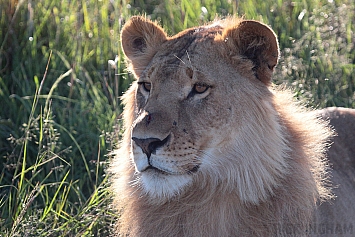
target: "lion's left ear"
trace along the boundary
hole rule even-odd
[[[229,48],[233,51],[237,50],[237,53],[251,60],[254,65],[253,69],[257,78],[268,86],[271,82],[273,70],[276,65],[278,61],[279,54],[279,50],[277,38],[275,34],[271,28],[266,25],[256,21],[245,20],[240,22],[237,26],[230,27],[225,29],[222,35]]]
[[[122,47],[127,59],[129,60],[131,70],[138,78],[147,66],[163,42],[167,40],[167,36],[163,29],[157,24],[144,17],[140,16],[133,16],[124,26],[121,32],[121,41]]]

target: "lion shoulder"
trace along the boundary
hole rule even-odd
[[[355,110],[353,109],[345,108],[331,107],[317,111],[323,119],[328,120],[330,125],[335,131],[337,135],[333,139],[332,144],[328,152],[328,156],[330,161],[333,165],[333,170],[354,170],[355,168]],[[353,174],[355,178],[355,173],[353,173]]]

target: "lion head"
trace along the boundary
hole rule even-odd
[[[126,23],[121,34],[122,47],[127,59],[130,70],[137,79],[123,97],[124,108],[125,134],[112,166],[116,177],[114,185],[125,209],[128,229],[137,235],[144,233],[144,226],[165,226],[158,219],[176,218],[175,222],[184,221],[184,230],[173,231],[166,226],[164,231],[151,233],[156,236],[179,235],[183,231],[189,236],[196,236],[186,227],[208,214],[209,210],[216,210],[215,221],[209,220],[211,226],[224,222],[225,227],[232,219],[239,223],[232,228],[238,228],[243,224],[250,227],[247,221],[240,221],[238,217],[246,213],[261,221],[252,227],[264,230],[265,223],[276,223],[282,219],[289,220],[297,217],[299,221],[309,215],[307,208],[311,209],[316,199],[330,194],[322,183],[325,176],[324,159],[325,144],[331,134],[324,123],[301,109],[291,99],[290,93],[273,89],[271,85],[271,77],[279,56],[278,42],[274,32],[266,25],[259,22],[232,18],[215,22],[209,25],[188,29],[174,36],[169,37],[159,25],[138,15]],[[230,197],[223,208],[219,195]],[[281,204],[286,200],[293,201],[292,205]],[[226,232],[222,233],[212,232],[218,236],[227,236]],[[268,221],[269,216],[275,216],[275,222]],[[131,226],[138,226],[139,231],[134,232]],[[239,207],[238,211],[232,212],[231,208]],[[283,208],[287,210],[293,214],[282,212]],[[200,207],[200,202],[204,203],[204,208]],[[265,210],[260,218],[260,210]],[[258,232],[247,230],[249,234]]]
[[[199,175],[208,176],[217,184],[222,180],[239,184],[241,200],[257,202],[270,194],[279,177],[285,172],[284,146],[279,146],[276,157],[266,154],[257,154],[250,159],[248,154],[257,146],[271,147],[273,143],[284,143],[279,124],[268,122],[276,120],[267,117],[277,116],[275,112],[270,113],[265,108],[271,107],[271,102],[266,99],[270,93],[264,85],[270,83],[272,71],[278,60],[278,46],[275,35],[267,26],[254,21],[235,21],[233,28],[223,30],[223,25],[214,25],[189,29],[173,37],[168,37],[164,31],[157,25],[140,17],[134,17],[122,30],[122,47],[131,64],[131,69],[138,79],[133,85],[128,99],[134,94],[133,117],[132,123],[127,125],[131,130],[131,154],[142,189],[154,200],[168,199],[183,192]],[[268,170],[266,166],[271,160],[274,166]],[[269,130],[279,131],[270,138]],[[258,139],[257,145],[254,136],[267,139]],[[233,162],[236,155],[239,162]],[[243,144],[242,148],[236,144]],[[251,187],[250,182],[256,184]]]

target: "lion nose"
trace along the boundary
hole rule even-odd
[[[142,139],[134,137],[132,137],[132,139],[142,150],[147,156],[149,159],[152,153],[155,154],[155,151],[159,148],[166,144],[169,138],[169,136],[162,140],[161,140],[157,138],[150,138]]]

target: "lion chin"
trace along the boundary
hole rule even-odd
[[[199,168],[195,168],[193,171],[179,172],[175,171],[169,167],[166,167],[162,164],[156,163],[148,164],[146,155],[137,155],[132,159],[135,161],[135,165],[137,177],[135,185],[141,188],[143,193],[148,196],[152,202],[162,203],[167,201],[176,196],[180,195],[184,189],[185,186],[192,182],[192,173]]]
[[[276,35],[269,26],[259,22],[234,18],[216,21],[209,25],[191,28],[170,37],[158,24],[140,16],[134,16],[126,23],[121,32],[121,41],[129,69],[136,79],[122,98],[124,106],[123,118],[125,131],[120,146],[116,151],[110,167],[114,204],[120,215],[117,225],[117,236],[128,236],[319,236],[322,226],[327,226],[326,230],[339,236],[352,236],[355,217],[355,146],[355,110],[340,108],[329,108],[322,110],[311,110],[294,100],[291,91],[272,85],[272,75],[279,58],[279,48]]]
[[[167,173],[161,173],[161,171],[152,170],[146,172],[142,174],[138,181],[141,183],[145,193],[150,196],[151,200],[158,200],[154,202],[162,203],[169,200],[176,195],[180,195],[185,186],[188,186],[192,179],[189,175],[174,175]]]

